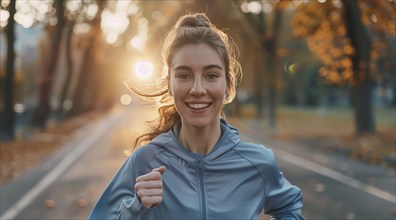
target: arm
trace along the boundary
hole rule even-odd
[[[268,177],[266,185],[266,194],[264,210],[265,210],[266,214],[271,215],[271,219],[282,220],[303,220],[304,218],[301,213],[302,203],[302,194],[301,190],[297,187],[291,184],[288,181],[279,170],[279,166],[272,151],[269,150],[271,156],[270,159],[270,165],[267,172]]]
[[[132,154],[122,166],[110,182],[94,207],[88,219],[149,219],[150,216],[154,208],[147,208],[143,206],[134,191],[136,177],[145,172],[146,171],[139,171],[141,164],[136,164],[135,160],[136,154]]]

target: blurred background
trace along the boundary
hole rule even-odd
[[[255,134],[268,140],[305,146],[324,155],[330,152],[342,155],[346,158],[386,169],[387,177],[394,180],[394,169],[396,165],[396,130],[395,126],[396,84],[396,0],[319,0],[203,1],[194,0],[176,1],[86,0],[1,0],[0,21],[0,68],[1,98],[0,102],[1,182],[3,186],[42,163],[72,138],[75,131],[92,122],[100,120],[118,108],[132,109],[129,113],[142,118],[133,119],[112,136],[111,141],[120,147],[118,154],[128,150],[136,134],[144,125],[144,118],[135,108],[152,109],[151,105],[142,100],[126,88],[125,83],[150,91],[161,73],[162,63],[160,54],[162,43],[167,32],[179,16],[192,12],[205,12],[214,24],[231,36],[239,47],[239,60],[243,69],[244,76],[235,101],[225,107],[227,119],[245,133]],[[80,207],[91,207],[94,202],[86,198],[76,200]],[[56,203],[51,199],[45,199],[44,206],[50,209]],[[356,214],[347,210],[341,218],[356,218]],[[321,216],[319,211],[312,211],[310,217]],[[385,215],[394,216],[396,211],[389,210]],[[369,183],[374,184],[374,177],[370,176]],[[322,192],[324,187],[315,188],[317,192]]]

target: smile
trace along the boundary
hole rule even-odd
[[[210,106],[212,104],[210,103],[187,103],[187,105],[188,107],[193,109],[195,110],[199,110],[204,109]]]

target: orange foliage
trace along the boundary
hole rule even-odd
[[[293,32],[294,37],[307,37],[309,49],[321,59],[324,65],[319,72],[320,76],[324,78],[329,84],[334,84],[343,85],[341,84],[355,85],[357,81],[361,79],[360,73],[353,73],[353,65],[351,57],[355,53],[355,49],[346,35],[347,31],[343,18],[342,4],[340,2],[328,1],[321,3],[317,1],[308,1],[307,3],[299,5],[292,20]],[[388,48],[387,42],[383,40],[384,36],[389,36],[395,40],[396,28],[395,18],[396,12],[396,2],[392,2],[387,0],[377,0],[375,1],[358,1],[362,16],[362,22],[366,25],[372,36],[372,45],[371,60],[369,64],[359,64],[370,68],[371,76],[378,79],[377,61],[379,58],[392,57],[387,54]]]

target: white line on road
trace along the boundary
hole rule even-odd
[[[108,130],[108,126],[113,124],[115,121],[114,115],[111,113],[110,119],[110,123],[102,122],[98,128],[92,133],[88,136],[78,145],[53,169],[39,182],[31,189],[0,217],[0,219],[15,219],[19,213],[32,203],[33,200],[40,195],[43,191],[60,177],[62,173],[66,171],[78,158],[82,155]]]
[[[396,196],[376,187],[366,184],[362,182],[351,177],[314,162],[305,159],[294,155],[285,151],[276,148],[277,156],[278,158],[284,161],[316,173],[320,175],[325,176],[332,179],[354,188],[361,190],[365,192],[373,195],[377,197],[396,204]],[[254,142],[257,142],[257,140],[253,138],[249,137],[245,135],[244,137]]]

